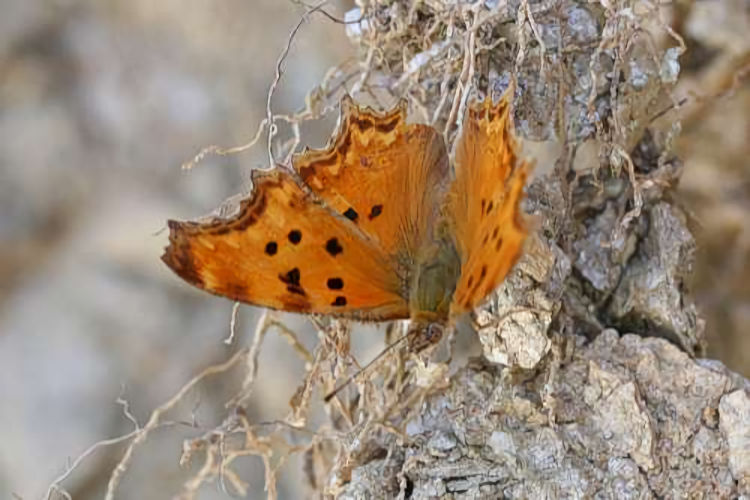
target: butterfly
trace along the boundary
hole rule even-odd
[[[528,230],[520,207],[529,164],[519,159],[513,131],[510,90],[494,105],[490,97],[470,104],[455,144],[452,165],[442,135],[432,126],[407,122],[407,104],[403,100],[393,109],[382,113],[355,104],[349,96],[342,100],[338,129],[324,150],[305,150],[293,157],[291,168],[279,165],[269,170],[252,172],[253,192],[240,202],[238,211],[228,218],[214,217],[201,221],[168,221],[169,243],[161,259],[181,278],[199,288],[237,301],[279,310],[370,321],[410,319],[413,349],[418,350],[439,340],[444,328],[475,307],[502,282],[520,256]]]

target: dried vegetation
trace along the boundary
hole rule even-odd
[[[246,379],[221,425],[185,444],[182,462],[199,464],[179,498],[193,498],[202,484],[218,482],[231,493],[246,494],[248,484],[232,469],[236,459],[252,454],[263,458],[268,495],[275,498],[277,473],[293,453],[303,455],[310,491],[344,498],[423,497],[449,495],[454,498],[539,497],[668,497],[688,490],[722,498],[750,493],[750,403],[748,382],[717,363],[695,360],[704,353],[704,326],[689,292],[696,245],[684,213],[672,200],[683,166],[672,147],[680,131],[679,110],[695,100],[676,95],[681,58],[690,46],[668,20],[671,9],[645,0],[475,2],[364,0],[342,20],[332,18],[321,6],[309,8],[301,21],[337,23],[359,47],[360,58],[332,69],[296,115],[273,114],[273,88],[283,74],[283,57],[268,99],[267,115],[252,143],[232,150],[208,149],[199,155],[244,150],[265,137],[271,161],[286,162],[301,143],[300,124],[333,112],[345,91],[361,101],[386,108],[406,96],[414,119],[436,125],[449,143],[460,128],[468,100],[475,95],[500,95],[513,79],[516,85],[516,128],[533,150],[554,160],[538,163],[536,177],[528,189],[527,209],[540,223],[523,260],[499,291],[474,317],[485,359],[449,364],[454,338],[434,360],[413,359],[402,349],[394,349],[325,407],[325,423],[312,418],[321,397],[358,366],[349,351],[350,323],[315,319],[320,342],[312,353],[271,312],[263,316],[252,345],[225,364],[199,376],[140,429],[109,481],[111,499],[137,448],[181,396],[204,377],[242,365]],[[285,418],[260,424],[251,422],[242,408],[251,397],[264,334],[281,333],[295,347],[307,369]],[[714,91],[717,96],[740,84],[742,65],[728,65],[726,84]],[[388,329],[390,340],[400,336],[403,324]]]

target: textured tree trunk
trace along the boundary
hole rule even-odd
[[[352,405],[368,414],[347,435],[328,477],[327,490],[351,498],[411,497],[496,498],[572,498],[733,497],[750,494],[750,383],[714,361],[702,359],[704,327],[688,291],[696,245],[681,211],[669,197],[681,174],[681,162],[669,150],[678,128],[676,115],[662,112],[674,103],[670,92],[680,73],[681,38],[660,21],[658,8],[628,0],[587,4],[561,0],[552,2],[366,2],[347,18],[367,20],[347,27],[353,40],[361,46],[362,75],[356,90],[378,93],[384,85],[395,95],[408,95],[451,140],[472,92],[499,94],[512,78],[517,81],[515,128],[526,141],[543,141],[535,179],[528,188],[527,210],[539,224],[525,255],[505,284],[474,317],[485,356],[470,360],[432,378],[433,384],[402,414],[372,410],[366,396]]]
[[[694,359],[663,339],[618,334],[607,329],[590,342],[581,337],[571,338],[571,352],[553,378],[543,373],[511,376],[507,370],[477,359],[467,363],[451,378],[449,387],[425,401],[419,416],[407,424],[404,442],[391,444],[390,455],[355,466],[343,498],[386,498],[401,494],[411,498],[451,497],[456,498],[735,498],[750,491],[750,402],[748,381],[734,375],[717,362]]]

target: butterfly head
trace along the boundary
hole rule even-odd
[[[443,336],[446,327],[444,322],[440,321],[435,318],[415,318],[410,321],[407,337],[408,339],[409,352],[418,353],[438,343]]]

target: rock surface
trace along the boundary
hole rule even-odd
[[[416,418],[407,424],[407,439],[389,459],[377,459],[356,468],[342,498],[373,498],[404,493],[417,500],[446,495],[458,498],[669,498],[683,491],[702,498],[733,498],[749,494],[750,426],[750,381],[736,378],[720,364],[708,365],[693,359],[666,340],[619,334],[609,329],[590,342],[580,337],[553,382],[552,405],[544,405],[538,389],[546,383],[544,374],[522,376],[475,358],[451,378],[450,386],[425,401]]]

